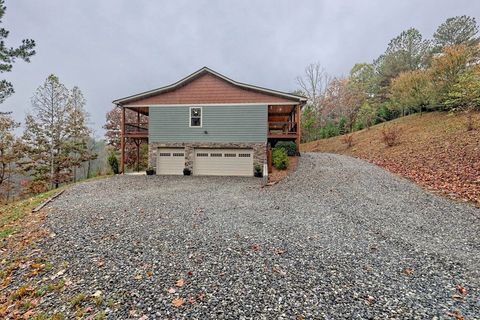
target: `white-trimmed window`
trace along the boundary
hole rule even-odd
[[[202,127],[202,107],[190,107],[190,117],[189,126],[192,127]]]

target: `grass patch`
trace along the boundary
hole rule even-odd
[[[71,308],[74,309],[81,306],[83,302],[85,302],[87,298],[87,297],[85,294],[81,293],[71,299],[70,304]]]
[[[68,188],[75,184],[70,184],[47,192],[36,195],[26,199],[3,205],[0,205],[0,241],[12,235],[21,231],[21,221],[30,214],[32,210],[50,197],[64,189]],[[77,184],[98,180],[110,177],[110,175],[105,175],[91,178],[86,180],[80,181]]]

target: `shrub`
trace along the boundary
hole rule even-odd
[[[395,125],[393,125],[388,127],[384,126],[383,127],[381,131],[382,137],[382,141],[389,147],[391,147],[398,144],[401,133],[401,129]]]
[[[346,147],[349,148],[353,146],[353,134],[346,134],[348,135],[344,135],[341,137],[341,141],[348,146]]]
[[[273,166],[278,169],[280,170],[284,170],[288,168],[289,162],[288,155],[285,149],[283,148],[275,148],[273,149],[272,158]]]
[[[338,134],[342,135],[346,133],[347,131],[347,120],[345,116],[342,116],[339,121],[338,124],[337,129],[338,127]]]
[[[112,171],[114,174],[118,174],[119,172],[119,162],[115,154],[115,153],[111,152],[108,158],[108,162]]]
[[[275,148],[283,148],[287,152],[288,156],[295,156],[297,152],[297,147],[294,141],[280,141],[276,143]]]
[[[332,137],[340,135],[339,134],[339,130],[337,126],[332,123],[327,123],[324,127],[320,129],[320,138],[324,139]]]

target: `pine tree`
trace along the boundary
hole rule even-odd
[[[32,100],[33,113],[26,115],[25,126],[25,131],[23,135],[23,139],[26,145],[25,149],[27,157],[22,163],[22,168],[27,172],[31,173],[34,179],[34,183],[45,186],[43,188],[53,188],[68,180],[70,173],[71,162],[69,158],[67,142],[69,137],[70,131],[67,126],[68,125],[69,105],[69,96],[67,88],[62,84],[56,76],[52,74],[46,79],[45,83],[38,88]]]
[[[14,121],[12,117],[8,114],[0,114],[0,201],[8,201],[10,192],[14,186],[12,180],[13,175],[16,173],[16,164],[20,156],[21,141],[15,137],[14,130],[20,126],[20,123]]]
[[[15,62],[18,58],[30,63],[30,57],[36,54],[34,49],[35,45],[34,40],[28,39],[22,40],[22,44],[16,48],[6,46],[5,41],[9,35],[9,31],[3,28],[0,28],[0,73],[9,72],[11,71]],[[6,80],[0,80],[0,103],[3,103],[5,99],[14,93],[13,85]],[[0,22],[1,24],[6,11],[5,0],[0,0]]]
[[[71,166],[73,169],[73,180],[76,181],[77,169],[83,162],[95,159],[97,155],[90,149],[88,144],[91,137],[91,130],[87,127],[88,115],[85,109],[86,101],[80,89],[75,86],[70,93],[67,115],[67,127],[69,138],[67,142],[67,146],[69,153],[69,159],[71,162]]]

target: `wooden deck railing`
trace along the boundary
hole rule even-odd
[[[145,123],[125,123],[125,135],[128,136],[148,136],[148,122],[143,122]]]
[[[295,122],[268,122],[268,131],[269,135],[273,135],[280,136],[282,135],[287,136],[293,136],[297,135],[297,126]]]

